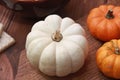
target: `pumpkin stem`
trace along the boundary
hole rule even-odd
[[[120,55],[120,50],[117,46],[115,49],[115,53],[119,55]]]
[[[111,8],[110,11],[109,9],[106,15],[106,18],[109,19],[113,19],[114,18],[113,11]]]
[[[57,30],[54,34],[53,32],[52,39],[53,41],[60,42],[61,41],[63,37],[59,30]]]

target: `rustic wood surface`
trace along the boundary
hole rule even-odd
[[[95,39],[96,38],[92,37],[88,30],[86,23],[86,19],[88,14],[91,9],[98,6],[102,4],[109,4],[120,5],[120,0],[72,0],[63,8],[55,13],[63,17],[70,17],[76,21],[77,22],[81,24],[86,31],[89,44],[89,54],[84,66],[83,67],[82,69],[81,69],[77,72],[68,76],[62,78],[54,77],[49,77],[34,69],[33,69],[29,63],[28,59],[27,61],[25,50],[24,51],[25,45],[26,35],[30,32],[32,25],[37,21],[42,19],[30,19],[22,17],[19,13],[7,9],[1,5],[0,6],[0,23],[1,21],[4,25],[4,30],[8,33],[13,37],[15,38],[16,42],[16,44],[7,49],[1,53],[0,58],[0,80],[113,80],[115,79],[111,79],[103,75],[98,69],[95,62],[95,53],[98,48],[104,43],[100,41]]]

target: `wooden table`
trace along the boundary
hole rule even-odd
[[[2,53],[0,56],[0,80],[115,80],[104,76],[98,69],[95,62],[95,53],[98,48],[104,43],[100,41],[91,36],[86,25],[86,19],[88,14],[91,9],[98,6],[102,4],[109,4],[120,5],[120,1],[118,0],[71,0],[65,7],[57,12],[55,13],[63,17],[70,17],[76,21],[77,22],[81,24],[86,31],[89,44],[89,54],[84,66],[83,67],[82,69],[81,69],[77,72],[68,76],[61,78],[55,77],[51,77],[47,76],[40,72],[32,68],[26,58],[26,54],[24,49],[25,47],[26,35],[30,32],[32,25],[39,19],[33,19],[35,20],[25,18],[21,16],[21,15],[6,8],[1,5],[0,6],[0,23],[1,21],[4,25],[4,30],[8,33],[13,37],[15,38],[16,42],[17,43],[4,51]],[[41,20],[40,18],[39,20]]]

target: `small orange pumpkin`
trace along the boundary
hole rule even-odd
[[[120,37],[120,7],[115,6],[111,5],[102,5],[97,8],[95,8],[91,10],[89,16],[88,14],[87,23],[88,27],[92,35],[97,38],[103,41],[108,41],[112,39],[119,39]]]
[[[101,72],[102,71],[104,74],[105,75],[112,78],[119,79],[120,79],[120,38],[119,40],[113,39],[115,40],[112,40],[108,42],[104,43],[104,45],[100,47],[97,51],[96,56],[96,61],[97,65]]]

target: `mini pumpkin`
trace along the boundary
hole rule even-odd
[[[58,76],[60,77],[65,76],[71,73],[73,73],[79,70],[83,65],[88,52],[88,45],[87,41],[85,37],[85,32],[83,28],[77,23],[75,23],[72,19],[67,17],[62,19],[60,16],[56,15],[49,15],[44,21],[40,21],[34,24],[32,28],[30,33],[27,36],[26,45],[26,49],[27,57],[31,64],[37,68],[42,72],[50,76]]]
[[[120,7],[115,6],[111,5],[102,5],[97,8],[92,9],[89,14],[87,20],[87,24],[90,31],[93,36],[103,41],[108,41],[112,39],[119,39],[120,37]]]
[[[104,45],[100,47],[97,51],[96,58],[97,66],[99,67],[100,71],[102,71],[104,74],[105,75],[112,78],[119,79],[120,79],[120,38],[119,40],[113,39],[115,40],[112,40],[108,42],[104,43]]]

